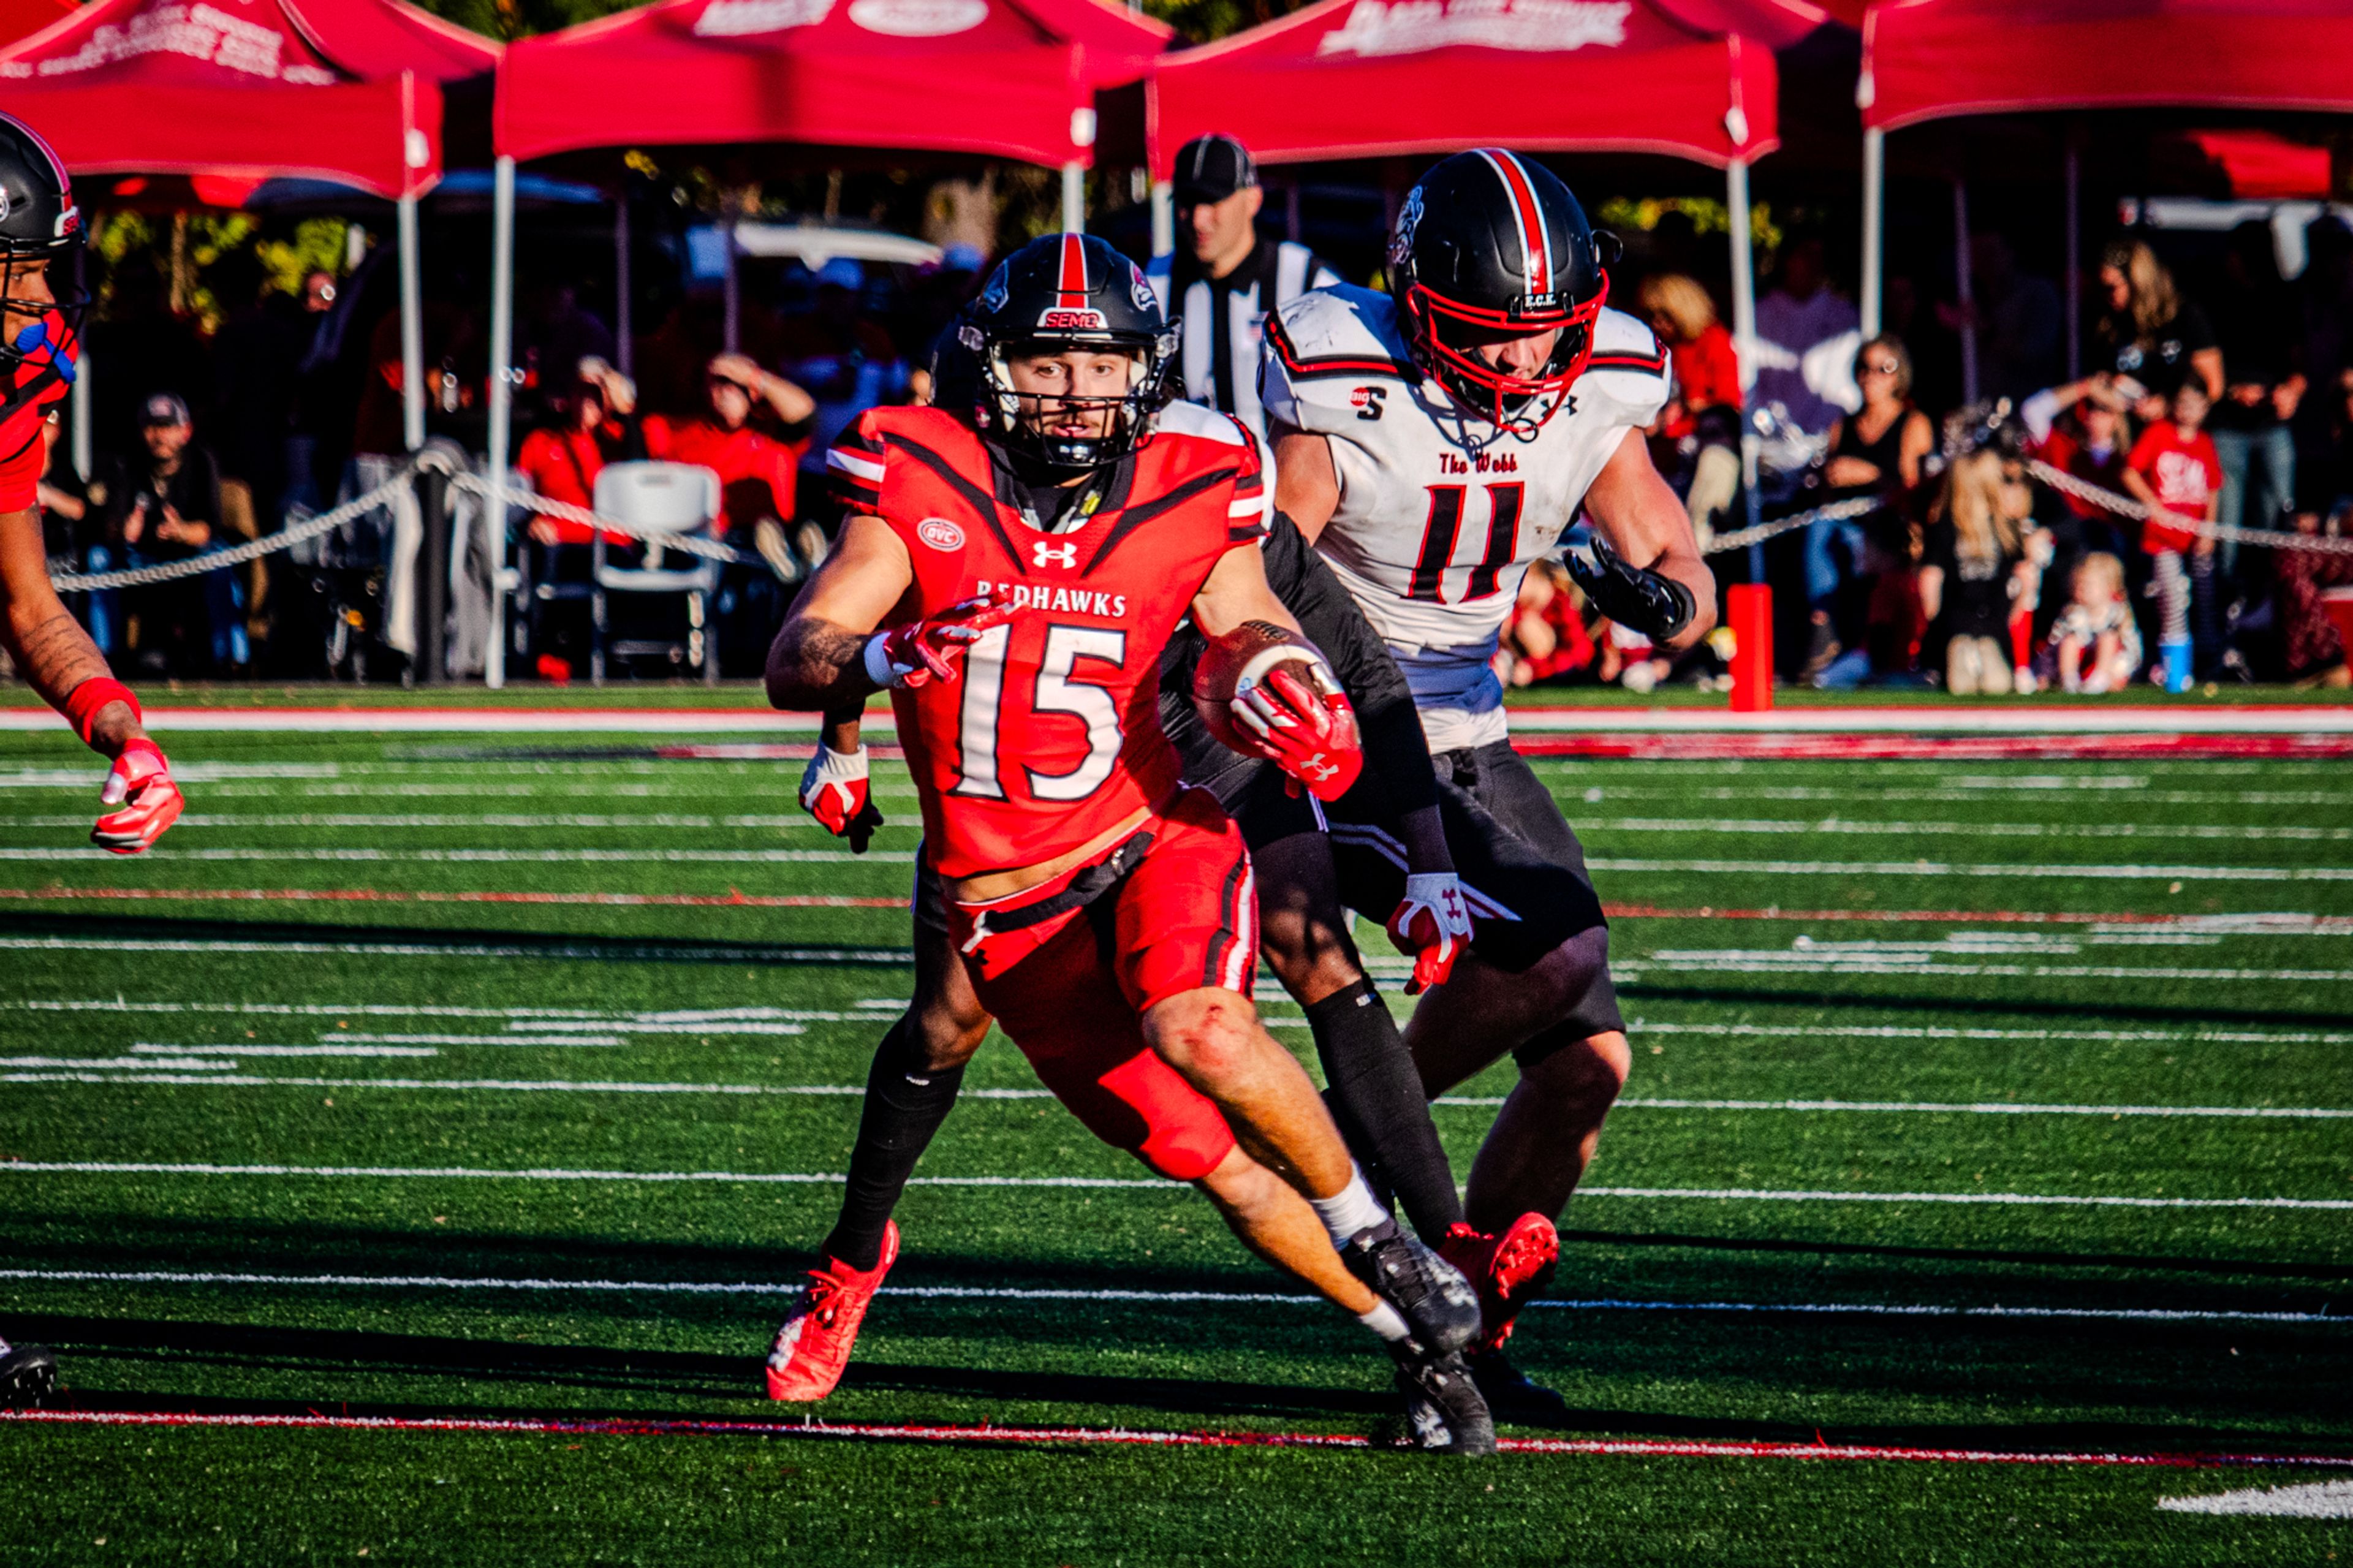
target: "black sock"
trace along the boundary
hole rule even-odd
[[[1433,1246],[1464,1215],[1448,1162],[1434,1128],[1419,1074],[1385,1005],[1370,982],[1361,981],[1304,1008],[1330,1089],[1325,1096],[1352,1150],[1368,1172],[1376,1168],[1400,1202],[1416,1233]]]
[[[927,1071],[922,1068],[913,1028],[904,1016],[884,1036],[873,1058],[839,1221],[823,1246],[826,1254],[860,1270],[871,1270],[880,1263],[887,1224],[913,1167],[953,1107],[964,1075],[964,1067]]]

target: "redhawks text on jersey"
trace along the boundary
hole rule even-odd
[[[1559,411],[1534,430],[1504,430],[1468,408],[1416,366],[1388,296],[1347,285],[1302,296],[1269,324],[1260,396],[1273,424],[1328,437],[1341,499],[1316,546],[1391,648],[1413,689],[1433,752],[1481,745],[1506,736],[1501,687],[1490,667],[1501,629],[1529,564],[1553,550],[1577,513],[1588,488],[1630,431],[1651,423],[1669,394],[1665,354],[1648,328],[1624,312],[1604,309],[1595,326],[1595,353]]]
[[[1229,417],[1176,404],[1162,413],[1156,431],[1120,465],[1096,510],[1059,533],[1039,531],[1001,490],[987,450],[974,431],[937,408],[885,408],[866,413],[828,456],[853,507],[881,518],[906,543],[915,580],[891,623],[911,622],[994,587],[1024,612],[970,645],[960,679],[893,691],[899,732],[918,786],[931,863],[948,879],[1040,864],[1088,843],[1147,807],[1164,807],[1179,787],[1179,764],[1157,719],[1158,661],[1166,643],[1218,561],[1230,549],[1257,546],[1266,531],[1272,501],[1258,440]]]

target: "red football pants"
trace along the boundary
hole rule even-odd
[[[1092,904],[1045,927],[980,939],[983,948],[1008,941],[1031,949],[1007,966],[969,962],[976,994],[1028,1058],[1041,1081],[1104,1143],[1132,1152],[1164,1177],[1190,1182],[1208,1174],[1235,1145],[1232,1134],[1218,1108],[1151,1050],[1142,1029],[1142,1016],[1155,1005],[1186,992],[1214,986],[1250,995],[1258,940],[1254,881],[1242,837],[1207,791],[1188,791],[1152,826],[1155,839],[1134,869]],[[960,952],[972,941],[976,914],[970,907],[950,904],[949,927]]]

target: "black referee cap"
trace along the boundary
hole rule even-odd
[[[1232,135],[1212,132],[1187,142],[1177,153],[1175,169],[1174,195],[1179,206],[1219,202],[1259,184],[1255,163],[1248,150]]]

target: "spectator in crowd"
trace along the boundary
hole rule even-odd
[[[170,392],[148,397],[142,414],[140,450],[109,457],[89,499],[102,510],[104,539],[87,552],[93,573],[156,565],[222,552],[219,471],[214,454],[194,440],[193,421],[185,401]],[[136,608],[141,617],[141,665],[165,668],[164,643],[174,631],[217,673],[244,668],[249,661],[241,584],[234,570],[215,570],[142,589],[102,590],[91,594],[90,633],[109,659],[126,647],[125,605]]]
[[[824,475],[825,456],[836,438],[869,408],[906,400],[910,390],[910,367],[881,324],[863,309],[861,297],[867,281],[858,261],[838,257],[816,270],[813,308],[786,321],[784,370],[793,382],[807,390],[817,405],[812,429],[800,455],[800,500],[823,510],[828,489]]]
[[[1508,687],[1523,687],[1562,678],[1593,665],[1597,650],[1583,619],[1584,598],[1561,561],[1549,557],[1537,561],[1523,579],[1512,616],[1506,623],[1498,653],[1498,675]]]
[[[1856,405],[1846,374],[1861,331],[1855,306],[1829,289],[1822,240],[1811,236],[1793,239],[1783,256],[1778,285],[1757,303],[1757,363],[1751,398],[1758,407],[1778,403],[1798,428],[1816,437],[1828,431],[1840,416]]]
[[[2154,510],[2142,525],[2142,547],[2153,559],[2161,614],[2159,653],[2162,682],[2173,692],[2187,691],[2193,679],[2193,647],[2189,620],[2195,572],[2198,595],[2211,602],[2213,539],[2194,531],[2215,521],[2222,476],[2213,440],[2201,427],[2211,404],[2200,379],[2186,376],[2172,395],[2167,416],[2151,423],[2129,455],[2125,479],[2129,493]]]
[[[2036,393],[2023,402],[2019,412],[2028,437],[2029,454],[2053,468],[2113,493],[2128,494],[2123,477],[2131,443],[2126,409],[2142,395],[2137,384],[2104,373]],[[2116,515],[2095,501],[2055,489],[2041,514],[2053,533],[2063,566],[2076,554],[2090,548],[2119,553],[2126,545]]]
[[[1743,400],[1736,351],[1704,288],[1685,274],[1663,273],[1645,278],[1637,292],[1640,306],[1670,353],[1675,392],[1662,415],[1659,434],[1691,455],[1685,505],[1703,549],[1712,541],[1715,520],[1734,503],[1740,481],[1740,417]]]
[[[2324,590],[2353,586],[2353,552],[2286,547],[2274,553],[2284,672],[2297,685],[2341,688],[2353,684],[2353,670],[2348,670],[2347,649],[2323,603]],[[2317,513],[2304,510],[2295,517],[2295,531],[2319,538],[2344,538],[2340,527],[2347,514],[2339,512],[2325,520]]]
[[[2326,212],[2306,227],[2307,263],[2296,284],[2298,365],[2314,389],[2330,393],[2343,372],[2353,367],[2353,228],[2334,213]],[[2331,458],[2337,413],[2333,395],[2309,398],[2295,422],[2300,466],[2320,466]]]
[[[2224,393],[2207,422],[2223,474],[2217,518],[2228,527],[2277,528],[2295,500],[2295,449],[2291,426],[2306,387],[2289,300],[2278,273],[2270,226],[2252,221],[2233,229],[2224,260],[2227,283],[2212,315],[2226,375]],[[2239,542],[2226,536],[2216,542],[2217,574],[2226,582],[2236,578]]]
[[[807,391],[783,376],[766,373],[744,354],[720,354],[705,366],[705,411],[687,421],[649,414],[641,423],[648,458],[701,465],[717,472],[722,485],[722,513],[713,532],[753,542],[783,582],[796,581],[823,557],[826,543],[821,531],[805,527],[797,540],[787,531],[796,514],[797,462],[813,427],[818,405]]]
[[[569,280],[527,290],[518,313],[515,354],[527,385],[540,389],[544,395],[561,396],[567,392],[574,367],[591,358],[609,363],[617,355],[613,332],[601,318],[580,303],[576,284]]]
[[[2104,551],[2087,553],[2075,564],[2071,576],[2071,598],[2054,623],[2049,640],[2061,688],[2068,693],[2098,694],[2127,689],[2142,662],[2142,643],[2127,596],[2123,564],[2117,556]]]
[[[41,426],[46,446],[44,473],[37,487],[37,497],[42,516],[45,551],[50,562],[53,574],[79,570],[89,541],[87,526],[92,519],[86,486],[65,457],[61,435],[63,427],[58,411],[52,408]]]
[[[1878,496],[1894,509],[1920,482],[1923,462],[1934,447],[1935,432],[1926,416],[1912,403],[1913,366],[1904,342],[1884,332],[1862,344],[1854,358],[1853,375],[1863,395],[1862,405],[1853,416],[1840,415],[1831,425],[1830,454],[1822,475],[1833,500]],[[1810,621],[1809,676],[1818,676],[1843,651],[1836,625],[1839,596],[1851,574],[1861,574],[1866,529],[1862,520],[1816,520],[1806,528],[1804,554]]]
[[[596,479],[607,463],[644,456],[643,441],[635,423],[636,388],[604,359],[593,355],[580,360],[569,384],[546,400],[544,422],[524,437],[514,464],[539,497],[591,510]],[[596,530],[585,522],[533,512],[527,525],[528,546],[536,558],[529,580],[543,586],[532,597],[529,614],[532,644],[540,675],[556,681],[569,680],[587,628],[581,615],[551,615],[560,602],[575,607],[588,595]],[[633,551],[638,542],[631,536],[607,531],[604,535],[608,551]]]
[[[1983,395],[2017,400],[2051,383],[2060,372],[2060,350],[2063,326],[2063,303],[2057,289],[2049,279],[2021,271],[2009,241],[2000,233],[1978,232],[1970,238],[1974,322],[1978,331]],[[1956,316],[1956,330],[1970,324]]]
[[[2032,501],[2025,485],[2007,472],[2003,454],[1989,447],[1963,455],[1947,467],[1941,492],[1925,534],[1925,554],[1917,577],[1921,606],[1930,624],[1929,641],[1944,640],[1947,689],[1957,695],[2007,695],[2014,689],[2013,670],[2021,661],[2010,644],[2013,607],[2028,590],[2029,557],[2023,531]]]
[[[515,464],[540,497],[583,508],[593,508],[596,479],[607,463],[643,454],[635,424],[636,392],[632,383],[600,357],[589,356],[579,361],[568,389],[549,399],[547,419],[523,439]],[[588,524],[534,512],[527,530],[532,540],[544,548],[586,545],[596,532]],[[607,543],[619,547],[635,543],[630,537],[607,531]]]
[[[2210,405],[2223,395],[2223,354],[2206,313],[2181,295],[2171,274],[2146,242],[2128,238],[2113,241],[2105,251],[2098,279],[2107,299],[2094,332],[2108,359],[2105,368],[2137,383],[2147,395],[2136,415],[2151,423],[2163,419],[2176,388],[2193,378],[2201,385]]]

